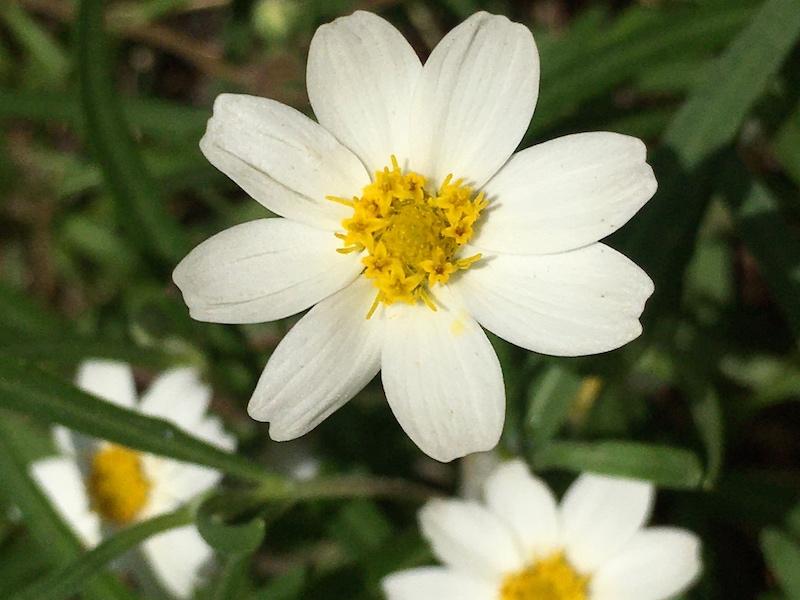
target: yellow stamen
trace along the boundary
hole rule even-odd
[[[128,524],[136,518],[147,503],[151,488],[151,484],[144,471],[140,453],[121,446],[110,444],[96,452],[93,457],[87,485],[93,509],[105,519],[119,525]]]
[[[472,238],[476,224],[487,203],[482,192],[477,194],[460,179],[454,180],[452,174],[448,175],[434,194],[427,191],[425,177],[415,172],[403,172],[396,157],[391,156],[391,166],[375,172],[374,181],[363,188],[361,197],[351,201],[335,196],[328,199],[354,208],[352,216],[342,221],[344,232],[335,235],[344,242],[339,252],[346,253],[366,249],[367,255],[363,257],[364,274],[379,291],[367,317],[372,315],[380,303],[388,305],[398,302],[414,303],[421,302],[433,310],[437,309],[429,290],[436,284],[444,285],[456,271],[469,269],[482,255],[476,254],[467,258],[457,257],[462,248]]]
[[[500,600],[588,600],[588,577],[578,574],[565,558],[563,552],[558,552],[542,560],[538,561],[518,572],[507,576],[503,582],[500,593]]]

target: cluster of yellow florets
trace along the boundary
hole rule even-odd
[[[378,291],[370,316],[379,303],[391,304],[397,302],[415,303],[420,300],[435,311],[435,305],[426,290],[433,285],[446,283],[454,272],[468,268],[480,258],[480,253],[464,258],[456,258],[459,249],[472,238],[476,222],[487,203],[482,192],[476,195],[470,187],[448,175],[434,195],[426,191],[426,178],[415,172],[403,172],[392,155],[392,167],[377,171],[373,182],[364,187],[361,197],[349,199],[334,197],[328,199],[353,207],[353,215],[341,222],[346,232],[336,234],[345,244],[338,252],[368,251],[362,261],[365,267],[364,275],[371,280]]]
[[[561,551],[539,561],[517,573],[508,576],[503,583],[500,596],[501,600],[587,600],[587,594],[588,578],[577,573],[568,562]]]
[[[151,485],[145,474],[140,453],[121,446],[110,444],[96,452],[93,457],[87,485],[93,509],[106,520],[119,525],[124,525],[133,521],[140,513],[147,503]]]

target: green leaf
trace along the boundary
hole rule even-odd
[[[199,140],[204,130],[209,114],[209,110],[190,107],[166,101],[149,98],[120,98],[124,113],[131,126],[145,134],[166,142],[189,140]],[[82,126],[80,101],[78,96],[51,92],[41,93],[16,89],[14,90],[0,90],[0,119],[25,119],[43,123],[54,122],[65,122],[76,128]]]
[[[0,495],[5,496],[6,500],[19,508],[22,513],[29,531],[38,544],[40,552],[55,566],[61,566],[76,560],[85,550],[67,524],[62,521],[44,495],[30,477],[26,465],[21,458],[9,428],[9,423],[0,416],[0,479],[4,483],[0,487]],[[126,600],[132,596],[112,577],[104,574],[98,574],[90,580],[83,582],[85,586],[83,592],[86,597],[96,600]]]
[[[75,560],[25,589],[11,596],[10,600],[61,600],[69,597],[81,588],[85,581],[97,573],[110,562],[154,535],[171,529],[189,524],[193,521],[193,512],[190,507],[186,506],[173,512],[155,517],[129,527],[106,539],[93,549]]]
[[[680,278],[691,253],[699,224],[710,198],[708,183],[718,171],[703,162],[722,147],[731,142],[754,105],[764,92],[770,79],[776,74],[800,34],[800,3],[796,0],[766,0],[751,22],[713,64],[708,73],[693,91],[668,127],[663,138],[664,146],[653,160],[655,171],[659,180],[660,190],[638,215],[636,225],[624,228],[620,234],[622,250],[644,268],[654,281],[659,292],[653,300],[662,307],[672,301],[680,288]]]
[[[253,501],[258,499],[247,493],[239,494],[224,493],[212,497],[203,502],[198,511],[197,520],[198,530],[208,544],[221,553],[234,555],[241,554],[249,554],[257,550],[263,541],[266,531],[266,525],[263,518],[258,517],[239,523],[232,523],[228,521],[228,515],[237,514],[253,505]]]
[[[40,369],[10,358],[0,362],[0,406],[33,416],[48,422],[56,422],[83,433],[130,447],[181,460],[205,465],[246,480],[278,485],[284,480],[240,455],[229,453],[191,436],[171,423],[101,400]]]
[[[69,69],[69,63],[66,55],[59,45],[52,40],[48,32],[26,13],[18,3],[4,3],[0,10],[0,14],[7,28],[34,59],[36,70],[43,71],[44,76],[39,83],[56,84],[64,79]]]
[[[610,91],[641,73],[646,73],[657,63],[671,63],[699,49],[707,52],[727,40],[746,23],[753,11],[749,6],[731,6],[729,2],[712,2],[679,10],[655,10],[638,7],[630,9],[608,29],[597,29],[593,36],[581,30],[573,38],[568,31],[559,44],[551,44],[542,49],[542,91],[530,131],[536,133],[554,126],[559,120],[572,114],[581,104]]]
[[[532,463],[536,469],[546,469],[557,468],[575,472],[590,472],[652,481],[657,485],[670,488],[697,488],[703,480],[702,465],[695,454],[688,450],[669,446],[624,441],[608,440],[610,441],[588,442],[555,441],[533,452]]]
[[[706,466],[703,487],[707,489],[714,487],[722,469],[724,450],[724,438],[723,417],[718,396],[714,388],[708,385],[693,398],[691,409],[694,420],[706,450]]]
[[[102,168],[106,182],[117,204],[122,225],[127,229],[130,239],[146,253],[151,253],[171,265],[184,256],[188,248],[183,232],[167,211],[159,189],[154,184],[130,135],[113,83],[113,73],[108,54],[108,46],[103,27],[103,0],[83,0],[79,5],[77,40],[81,102],[89,141],[93,145],[95,157]]]
[[[531,384],[528,395],[529,401],[529,410],[526,421],[527,428],[534,443],[539,444],[546,443],[556,435],[565,421],[581,387],[582,378],[577,374],[559,364],[553,364],[545,367],[544,371],[537,376]]]
[[[761,547],[768,565],[782,588],[789,598],[800,598],[800,546],[786,534],[776,529],[768,528],[761,533]]]
[[[301,566],[295,568],[280,576],[274,578],[270,583],[254,593],[250,600],[301,600],[301,594],[304,590],[308,577],[306,568]]]

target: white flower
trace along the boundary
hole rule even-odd
[[[126,525],[174,510],[187,501],[215,486],[222,476],[218,471],[141,452],[107,442],[87,437],[60,426],[54,428],[54,438],[61,455],[34,462],[31,473],[55,507],[87,546],[96,546],[105,535]],[[77,377],[77,385],[84,390],[126,408],[169,421],[195,436],[221,448],[234,450],[235,439],[225,432],[218,418],[205,416],[211,393],[192,368],[174,369],[159,376],[138,403],[132,373],[128,364],[94,360],[82,364]],[[168,591],[179,597],[188,597],[196,583],[199,569],[212,557],[212,551],[192,524],[170,530],[152,537],[143,543],[142,552],[156,576]]]
[[[270,437],[285,441],[305,434],[352,397],[381,370],[387,399],[402,428],[423,451],[441,462],[495,446],[503,429],[505,396],[500,364],[482,326],[522,348],[553,355],[573,356],[604,352],[621,346],[640,335],[639,317],[654,284],[634,263],[598,241],[619,228],[655,193],[656,183],[641,140],[608,132],[570,135],[512,154],[526,131],[538,95],[539,61],[534,39],[527,27],[481,11],[447,34],[423,66],[408,42],[388,22],[368,12],[358,12],[318,28],[309,50],[307,90],[319,124],[291,108],[268,99],[225,94],[218,97],[201,148],[207,158],[261,204],[282,217],[252,221],[225,230],[195,248],[176,268],[173,276],[195,320],[225,323],[252,323],[279,319],[313,307],[274,350],[249,404],[251,417],[270,422]]]
[[[571,485],[559,507],[550,489],[540,480],[532,476],[523,462],[516,460],[498,467],[485,484],[486,507],[476,502],[455,500],[432,500],[420,512],[421,527],[436,556],[447,566],[418,568],[396,573],[384,579],[383,588],[389,600],[661,600],[673,597],[689,587],[700,572],[700,541],[688,530],[666,527],[646,527],[653,501],[654,487],[644,482],[584,474]]]

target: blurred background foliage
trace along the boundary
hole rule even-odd
[[[141,590],[112,574],[109,562],[156,531],[195,519],[221,557],[198,596],[206,599],[379,599],[378,582],[385,573],[431,560],[414,523],[423,496],[472,488],[485,457],[445,466],[425,458],[405,437],[389,411],[378,381],[300,442],[276,444],[245,413],[246,402],[267,357],[296,318],[264,325],[233,327],[192,322],[169,276],[175,263],[195,244],[230,225],[263,216],[264,210],[206,162],[197,148],[213,99],[222,90],[269,96],[310,113],[303,80],[308,45],[316,26],[358,8],[376,11],[400,28],[423,58],[450,28],[478,9],[505,14],[534,30],[543,63],[539,104],[523,146],[581,130],[612,130],[646,139],[660,186],[653,200],[609,242],[644,267],[656,282],[641,338],[618,352],[575,360],[532,355],[493,337],[507,381],[508,416],[499,454],[523,456],[560,491],[581,469],[646,478],[661,485],[655,520],[696,530],[704,539],[706,571],[689,598],[800,598],[800,47],[800,0],[605,1],[553,0],[119,0],[3,0],[0,11],[0,598],[159,598],[158,590]],[[52,452],[47,427],[54,421],[144,450],[219,467],[229,475],[224,492],[201,505],[128,529],[90,554],[85,553],[26,475],[28,461]],[[228,456],[157,421],[114,407],[76,390],[70,383],[76,364],[92,356],[131,361],[143,385],[160,369],[179,363],[200,366],[215,388],[214,410],[240,439],[240,454]],[[311,464],[320,478],[300,485],[291,478]]]

